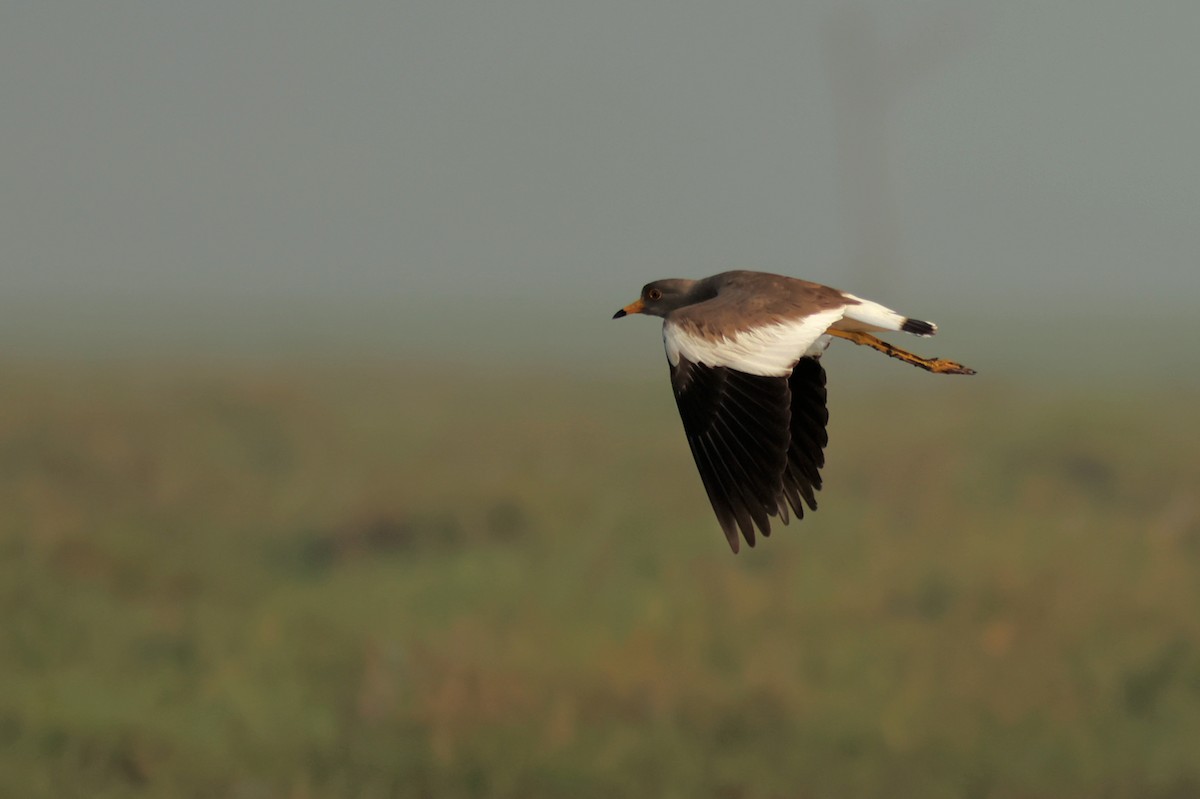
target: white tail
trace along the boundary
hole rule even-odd
[[[880,304],[843,292],[843,296],[857,304],[846,305],[843,311],[843,318],[832,326],[838,329],[856,332],[892,331],[902,331],[925,337],[933,335],[937,330],[937,326],[933,323],[906,317]]]

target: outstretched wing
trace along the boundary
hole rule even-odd
[[[780,515],[786,525],[789,505],[797,518],[803,518],[804,504],[816,509],[814,493],[821,485],[819,470],[824,463],[822,450],[826,442],[825,373],[815,358],[803,358],[789,377],[751,375],[726,367],[710,367],[681,358],[671,369],[672,384],[688,442],[712,507],[734,553],[739,550],[739,531],[750,547],[756,543],[755,527],[766,537],[770,534],[770,517]]]
[[[723,367],[709,367],[681,358],[671,371],[673,387],[685,432],[710,502],[734,553],[739,550],[738,529],[749,544],[755,544],[755,525],[766,536],[770,531],[769,517],[778,514],[790,441],[790,393],[787,378],[750,375]]]

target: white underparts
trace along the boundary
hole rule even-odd
[[[719,339],[709,339],[691,333],[669,320],[664,322],[663,335],[667,357],[672,366],[678,365],[681,356],[691,362],[713,367],[728,367],[745,373],[764,376],[787,376],[801,356],[819,357],[829,345],[830,337],[824,332],[842,317],[849,307],[831,309],[795,319],[750,328]]]

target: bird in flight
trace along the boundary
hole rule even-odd
[[[645,284],[639,298],[615,313],[614,319],[638,313],[663,317],[663,337],[673,390],[688,442],[714,512],[734,553],[739,552],[739,533],[753,548],[757,529],[766,537],[770,534],[770,518],[777,516],[787,525],[790,511],[802,519],[805,505],[815,511],[827,440],[826,377],[819,359],[834,337],[872,348],[933,373],[974,375],[974,370],[948,360],[923,358],[875,337],[871,332],[900,331],[927,338],[938,330],[934,323],[906,317],[877,303],[820,284],[784,276],[752,271],[730,271],[699,280],[665,279]]]

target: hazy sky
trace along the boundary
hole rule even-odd
[[[654,2],[289,2],[31,3],[0,0],[0,312],[46,328],[67,320],[117,320],[140,332],[191,314],[200,320],[309,314],[332,328],[408,314],[453,324],[464,309],[495,298],[519,314],[612,313],[652,277],[705,275],[736,266],[820,279],[936,318],[978,306],[990,314],[1042,314],[1062,304],[1078,314],[1126,303],[1148,313],[1183,313],[1200,299],[1200,4],[1099,2]],[[883,271],[854,267],[862,233],[854,199],[855,166],[866,163],[890,211],[895,252]],[[876,78],[882,91],[848,99],[877,115],[856,117],[836,101]],[[847,25],[877,44],[859,52],[836,33]],[[858,118],[880,120],[865,136],[852,130]]]

